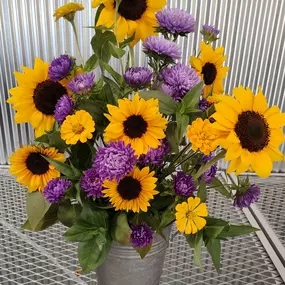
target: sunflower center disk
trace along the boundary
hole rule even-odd
[[[235,127],[235,131],[240,140],[242,148],[246,149],[251,152],[257,152],[261,150],[268,145],[269,141],[269,127],[263,116],[256,112],[252,111],[245,111],[238,116],[238,121]]]
[[[72,129],[73,133],[77,134],[81,134],[84,130],[84,128],[81,124],[77,124],[73,126]]]
[[[142,189],[141,190],[141,185],[139,181],[133,178],[133,177],[128,176],[124,178],[119,182],[117,189],[121,197],[125,200],[131,200],[136,199],[139,195]]]
[[[49,163],[38,153],[30,153],[26,160],[26,165],[29,170],[34,174],[39,174],[37,175],[45,174],[49,169]]]
[[[57,102],[62,96],[62,95],[67,94],[67,89],[58,82],[55,82],[51,80],[47,80],[38,84],[34,91],[33,99],[36,107],[39,111],[46,115],[50,115],[54,114],[55,107]]]
[[[146,132],[147,128],[147,123],[143,118],[141,115],[133,115],[129,117],[128,117],[126,121],[123,123],[125,135],[133,139],[142,137],[142,135]]]
[[[121,4],[119,5],[118,12],[121,16],[128,20],[132,20],[134,21],[140,19],[142,15],[143,15],[147,8],[147,5],[146,0],[122,0]],[[114,7],[116,6],[116,2],[114,0]]]
[[[204,76],[204,81],[205,85],[210,85],[215,81],[217,74],[217,70],[214,64],[212,63],[207,62],[203,67],[202,69],[202,73]]]

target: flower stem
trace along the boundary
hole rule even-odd
[[[200,168],[194,176],[194,178],[198,179],[206,170],[217,162],[225,156],[226,150],[225,151],[224,149],[220,151],[219,154],[218,154],[211,160],[204,165],[200,167]]]
[[[70,22],[72,26],[76,41],[76,43],[79,54],[82,64],[83,68],[84,66],[84,62],[82,54],[80,48],[79,43],[78,36],[76,28],[74,21],[73,19],[71,22],[70,20]]]

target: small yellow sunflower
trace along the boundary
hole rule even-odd
[[[190,197],[187,201],[177,205],[176,208],[176,223],[178,231],[179,231],[188,235],[198,233],[196,232],[200,230],[206,225],[206,221],[203,217],[209,216],[208,215],[208,213],[207,208],[205,203],[200,203],[200,198],[198,197]]]
[[[36,146],[25,146],[13,152],[11,157],[9,157],[10,163],[11,161],[10,171],[13,175],[17,177],[17,182],[21,183],[24,186],[28,186],[28,191],[31,192],[39,190],[39,191],[43,191],[48,181],[52,179],[60,176],[60,172],[55,169],[55,167],[50,164],[42,156],[42,155],[55,160],[62,162],[66,161],[65,160],[64,154],[58,153],[57,149],[53,147],[45,148],[40,148]]]
[[[282,128],[285,124],[285,114],[282,114],[277,106],[269,107],[260,87],[256,97],[249,88],[244,88],[241,86],[232,90],[234,97],[224,95],[220,97],[220,102],[215,105],[216,112],[212,116],[216,121],[212,126],[217,130],[219,136],[216,141],[216,145],[220,145],[227,150],[225,161],[231,161],[228,169],[228,173],[235,171],[237,175],[246,171],[250,168],[260,176],[265,178],[269,176],[273,167],[273,161],[283,161],[284,157],[277,147],[285,140]]]
[[[130,144],[135,151],[136,155],[146,154],[149,147],[154,149],[158,148],[162,143],[158,140],[165,138],[164,130],[166,129],[167,119],[163,118],[161,113],[159,115],[158,100],[156,99],[150,99],[145,101],[143,98],[140,98],[138,92],[132,100],[126,99],[118,99],[118,106],[106,105],[110,114],[104,114],[110,122],[108,126],[106,127],[104,137],[106,142],[122,140],[127,144]]]
[[[70,21],[71,21],[74,19],[74,15],[77,11],[81,11],[84,10],[84,9],[83,5],[78,3],[72,2],[69,3],[60,7],[55,11],[53,16],[56,17],[56,21],[62,17]]]
[[[118,183],[115,178],[113,181],[106,180],[103,184],[104,189],[103,191],[104,197],[109,198],[111,203],[115,207],[115,211],[122,210],[137,212],[142,211],[147,213],[147,207],[150,206],[149,201],[155,197],[153,196],[159,193],[159,192],[155,190],[157,178],[153,177],[155,172],[153,170],[151,173],[149,167],[146,167],[141,170],[136,167],[133,172],[123,178]]]
[[[83,110],[79,110],[81,111],[77,111],[74,115],[68,115],[64,121],[62,125],[60,130],[61,136],[62,139],[65,140],[67,144],[75,144],[79,141],[83,143],[87,142],[87,139],[91,139],[95,130],[95,123],[93,120],[91,115],[87,112]]]
[[[223,84],[223,80],[226,76],[229,69],[229,67],[223,67],[223,64],[226,59],[226,56],[223,56],[224,48],[222,47],[218,47],[214,50],[211,46],[206,44],[205,42],[201,42],[200,46],[201,52],[200,57],[190,56],[190,65],[194,68],[205,84],[204,89],[204,96],[206,99],[212,90],[212,94],[219,94],[224,92]]]
[[[47,131],[52,130],[54,123],[54,112],[57,101],[63,95],[68,93],[66,88],[61,82],[53,81],[48,78],[48,71],[49,65],[38,58],[35,59],[34,70],[26,67],[22,67],[24,73],[14,72],[17,81],[19,86],[9,90],[9,92],[12,96],[7,100],[8,103],[13,104],[13,109],[16,109],[15,119],[16,123],[23,123],[30,122],[35,130],[35,136],[38,137],[42,135]]]
[[[144,41],[147,37],[155,34],[154,27],[158,25],[156,20],[155,13],[161,10],[166,4],[166,0],[122,0],[119,6],[117,22],[118,32],[117,36],[119,41],[123,41],[127,37],[131,37],[135,32],[135,38],[131,45],[132,47],[140,40]],[[116,4],[115,0],[92,0],[92,7],[95,8],[101,4],[103,4],[104,8],[102,11],[98,21],[97,26],[103,25],[109,28],[114,26],[115,10]]]
[[[202,120],[201,118],[197,118],[196,120],[192,122],[192,124],[187,127],[187,131],[188,131],[186,135],[190,140],[192,144],[192,149],[195,151],[199,150],[206,155],[208,155],[213,151],[216,149],[216,145],[213,144],[216,138],[216,130],[212,128],[212,125],[208,119]]]

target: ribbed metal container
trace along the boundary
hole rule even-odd
[[[165,256],[171,231],[171,225],[163,230],[167,240],[166,242],[161,236],[156,234],[153,240],[152,247],[150,251],[143,260],[132,246],[123,246],[118,243],[114,242],[113,243],[109,253],[104,263],[96,270],[98,285],[158,285],[162,271]]]

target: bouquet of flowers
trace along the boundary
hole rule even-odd
[[[154,234],[164,236],[163,229],[174,223],[177,231],[182,233],[194,251],[195,262],[200,265],[201,248],[204,243],[211,256],[216,269],[220,268],[220,243],[227,238],[250,233],[258,230],[248,225],[236,225],[208,214],[207,201],[207,191],[217,191],[227,198],[233,200],[233,207],[248,207],[258,199],[261,191],[257,185],[251,185],[248,178],[240,178],[234,183],[225,176],[217,176],[217,162],[223,159],[230,162],[227,173],[240,174],[249,170],[264,178],[270,175],[274,161],[281,161],[285,158],[278,148],[284,140],[283,127],[285,123],[285,116],[277,106],[269,107],[260,87],[256,95],[248,88],[241,86],[233,89],[232,95],[224,95],[223,82],[229,68],[223,65],[226,59],[223,47],[213,47],[212,43],[218,39],[219,30],[212,26],[204,25],[202,30],[203,40],[200,45],[200,50],[190,57],[188,64],[178,63],[182,53],[176,43],[177,39],[195,32],[195,20],[190,14],[178,9],[163,9],[166,4],[165,0],[130,1],[126,0],[93,0],[92,6],[97,9],[94,26],[88,27],[95,31],[91,44],[94,53],[85,63],[81,55],[80,65],[72,55],[62,54],[49,64],[36,57],[34,68],[22,67],[24,73],[14,72],[18,85],[9,91],[11,95],[8,101],[16,111],[15,118],[16,123],[30,122],[35,131],[34,142],[15,151],[10,158],[10,171],[23,186],[27,186],[27,220],[22,227],[27,230],[43,230],[58,222],[68,227],[64,235],[67,240],[79,243],[78,256],[83,272],[94,270],[104,262],[113,241],[126,245],[131,244],[143,258],[151,248]],[[76,26],[74,20],[77,12],[84,9],[81,4],[70,3],[55,10],[56,21],[62,18],[71,22],[79,50]],[[148,60],[148,67],[135,66],[134,47],[140,40]],[[112,56],[120,63],[120,72],[116,71],[109,63]],[[100,78],[94,78],[96,68],[100,69]]]

